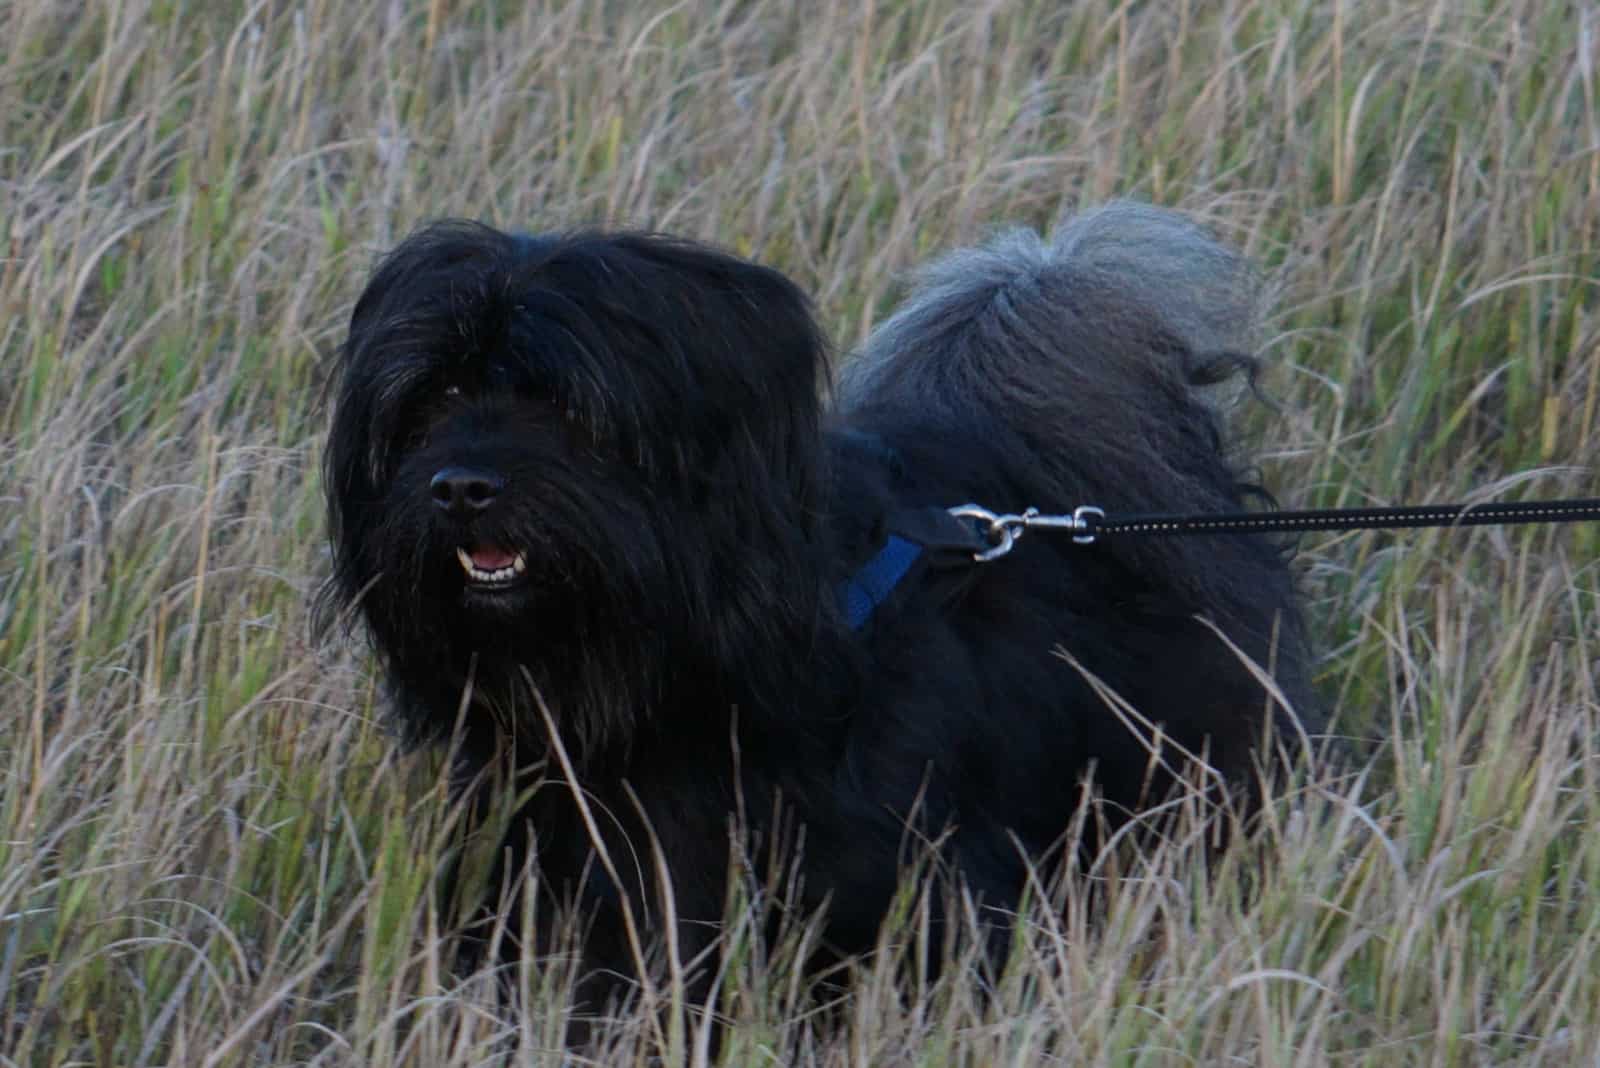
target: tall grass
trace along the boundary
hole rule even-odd
[[[361,649],[307,646],[306,600],[326,566],[316,467],[323,369],[357,285],[377,254],[423,218],[462,213],[517,228],[631,222],[710,238],[793,273],[846,349],[889,307],[909,266],[1006,220],[1042,224],[1067,206],[1123,193],[1190,209],[1269,267],[1284,293],[1270,343],[1279,411],[1258,416],[1269,480],[1291,506],[1591,493],[1600,435],[1600,6],[1591,0],[1179,0],[1175,3],[687,0],[676,4],[125,0],[0,5],[0,914],[0,1065],[558,1063],[560,968],[523,970],[531,1011],[509,1015],[484,983],[451,979],[432,887],[450,818],[433,761],[395,755]],[[1308,538],[1300,556],[1329,699],[1357,757],[1348,776],[1309,775],[1209,869],[1183,836],[1141,852],[1092,897],[1083,881],[1029,912],[1007,973],[985,994],[959,959],[935,983],[902,985],[888,953],[841,993],[807,992],[792,964],[807,931],[765,945],[733,911],[721,1064],[1578,1064],[1600,1059],[1600,725],[1596,529],[1580,527]],[[611,1064],[713,1056],[667,987],[656,1004],[615,1023],[593,1055]],[[922,954],[915,895],[888,939]]]

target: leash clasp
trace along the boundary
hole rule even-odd
[[[1079,506],[1069,515],[1045,515],[1033,506],[1018,514],[999,514],[973,503],[948,508],[949,514],[957,518],[974,520],[982,525],[984,535],[990,543],[990,548],[972,553],[976,562],[989,562],[1010,552],[1019,538],[1031,527],[1038,527],[1070,531],[1076,544],[1092,544],[1095,539],[1091,518],[1104,519],[1103,509],[1089,505]]]

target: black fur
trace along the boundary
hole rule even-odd
[[[340,363],[325,472],[336,564],[329,605],[358,608],[380,656],[399,725],[418,742],[456,741],[463,785],[495,766],[546,771],[505,842],[506,874],[532,859],[542,891],[591,913],[585,966],[631,974],[620,908],[661,915],[653,879],[636,882],[632,856],[648,856],[647,818],[668,865],[686,955],[706,945],[727,893],[730,817],[742,808],[749,835],[767,834],[777,793],[803,832],[803,902],[827,905],[826,936],[835,952],[868,949],[898,881],[907,836],[947,833],[941,854],[987,904],[1009,907],[1021,893],[1025,850],[1043,857],[1068,829],[1090,770],[1113,818],[1147,804],[1171,783],[1150,777],[1151,752],[1058,648],[1234,781],[1246,777],[1269,703],[1262,686],[1199,615],[1274,674],[1303,721],[1312,703],[1291,577],[1279,547],[1245,535],[1076,545],[1066,536],[1031,532],[1007,558],[917,577],[857,631],[841,616],[837,588],[873,554],[886,524],[910,508],[977,502],[1000,511],[1096,504],[1111,512],[1237,510],[1251,494],[1226,449],[1220,409],[1230,374],[1249,369],[1255,290],[1247,267],[1178,215],[1122,203],[1068,222],[1049,243],[1022,231],[943,261],[849,367],[830,407],[827,351],[802,292],[779,273],[685,240],[629,232],[520,237],[468,222],[439,222],[410,237],[381,264],[356,306]],[[623,857],[620,886],[598,865],[533,692],[542,696],[614,857]],[[457,547],[525,555],[524,581],[492,593],[469,586]]]

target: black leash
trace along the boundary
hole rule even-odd
[[[1225,513],[1206,515],[1141,515],[1109,517],[1097,506],[1079,506],[1071,514],[1047,515],[1032,507],[1019,514],[998,514],[971,503],[949,509],[950,515],[977,522],[992,547],[972,555],[981,562],[1006,554],[1026,530],[1040,528],[1067,531],[1079,544],[1089,544],[1100,538],[1127,535],[1165,535],[1292,532],[1445,527],[1600,520],[1600,497],[1543,501],[1305,510],[1256,513]]]
[[[996,513],[974,503],[955,507],[910,509],[889,517],[883,546],[836,587],[840,609],[852,630],[862,630],[909,576],[936,567],[964,567],[969,561],[986,562],[1006,555],[1027,530],[1040,528],[1068,532],[1078,544],[1090,544],[1102,538],[1132,535],[1246,534],[1468,526],[1600,520],[1600,497],[1529,502],[1458,504],[1196,515],[1164,514],[1109,516],[1096,506],[1080,506],[1068,514],[1043,514],[1035,507],[1016,514]]]

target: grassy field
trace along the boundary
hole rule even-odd
[[[449,821],[434,760],[394,753],[362,649],[308,640],[308,599],[327,566],[316,463],[326,414],[319,385],[356,289],[376,255],[423,218],[459,213],[528,229],[591,222],[642,224],[712,239],[793,273],[844,350],[891,306],[910,265],[1007,220],[1044,224],[1066,207],[1124,193],[1193,211],[1265,264],[1283,290],[1269,334],[1277,412],[1255,413],[1269,480],[1289,507],[1592,494],[1600,436],[1600,3],[1533,0],[1175,0],[1171,3],[953,0],[411,3],[8,0],[0,9],[0,1066],[557,1064],[559,970],[522,974],[534,1011],[507,1015],[484,984],[451,979],[432,884]],[[1080,885],[1031,915],[1000,988],[984,998],[960,965],[926,989],[900,988],[885,960],[866,965],[848,1000],[819,1016],[781,948],[747,945],[723,981],[724,1065],[1574,1065],[1600,1062],[1600,647],[1595,526],[1310,537],[1299,558],[1321,656],[1320,681],[1357,756],[1353,774],[1310,773],[1206,876],[1190,839],[1148,853],[1088,906]],[[703,1034],[665,988],[651,1009],[619,1021],[595,1059],[625,1065],[708,1058]],[[915,908],[887,938],[918,952]]]

